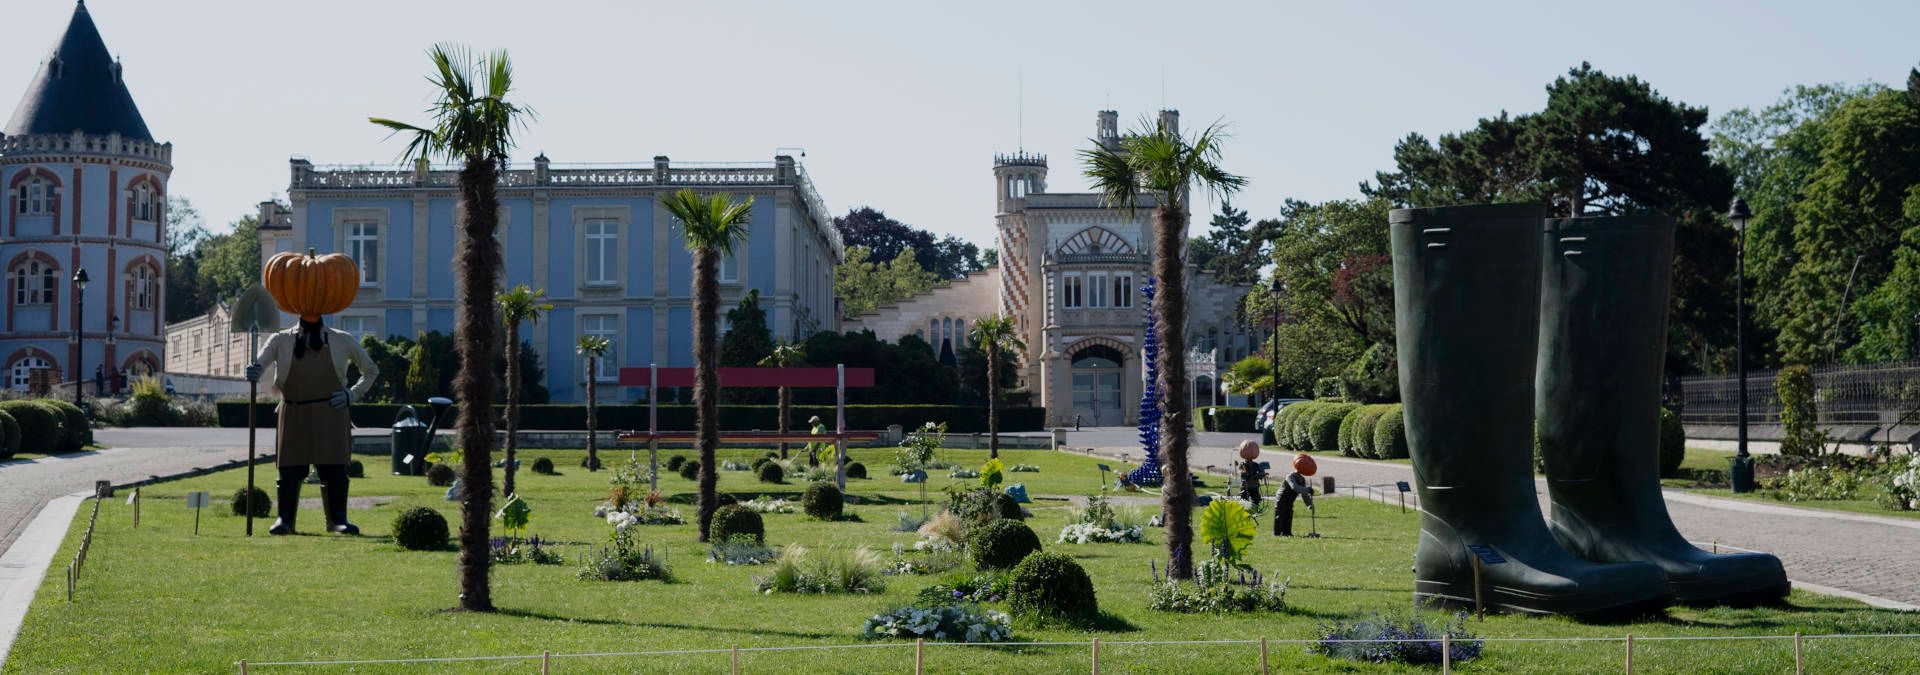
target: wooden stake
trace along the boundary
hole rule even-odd
[[[922,675],[923,669],[923,658],[924,638],[916,638],[914,653],[914,669],[913,671],[915,675]]]
[[[1099,638],[1093,637],[1091,644],[1091,669],[1092,675],[1098,675],[1099,671]]]
[[[1633,635],[1629,632],[1625,637],[1625,673],[1631,675],[1634,669],[1633,662],[1634,651],[1633,642]]]
[[[1263,636],[1260,640],[1260,657],[1261,673],[1264,675],[1270,672],[1269,667],[1267,639]]]
[[[541,671],[542,675],[549,675],[550,671],[550,665],[551,651],[547,650],[543,651],[541,667]]]
[[[1472,563],[1474,582],[1474,600],[1476,612],[1480,620],[1484,620],[1484,607],[1482,599],[1482,564],[1478,554],[1472,554]]]
[[[1802,644],[1802,634],[1797,631],[1794,634],[1794,655],[1795,667],[1794,671],[1796,675],[1802,675],[1804,671]]]
[[[740,671],[739,656],[739,649],[737,644],[733,644],[730,651],[731,657],[731,671],[733,675],[739,675]]]
[[[244,659],[239,661],[239,671],[241,675],[247,675],[248,671],[248,662]]]
[[[1442,671],[1443,675],[1450,675],[1451,667],[1450,633],[1443,632],[1441,641],[1442,651]]]

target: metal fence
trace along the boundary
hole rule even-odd
[[[1817,425],[1824,427],[1856,427],[1884,431],[1898,427],[1902,437],[1920,431],[1920,381],[1920,360],[1876,364],[1819,366],[1812,369],[1816,390]],[[1680,383],[1680,410],[1683,422],[1690,425],[1736,426],[1739,412],[1737,377],[1729,375],[1683,377]],[[1776,391],[1777,370],[1749,371],[1747,386],[1748,425],[1767,426],[1780,424],[1780,404]]]

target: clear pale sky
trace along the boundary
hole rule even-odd
[[[423,50],[437,40],[511,50],[521,98],[541,115],[521,137],[519,161],[543,151],[556,162],[645,162],[658,153],[683,161],[765,161],[781,147],[805,148],[807,165],[832,210],[869,204],[914,225],[992,245],[991,155],[1020,148],[1050,155],[1053,191],[1083,189],[1074,150],[1088,144],[1096,109],[1114,107],[1127,125],[1163,106],[1180,109],[1187,128],[1220,118],[1232,123],[1226,166],[1253,181],[1236,202],[1257,217],[1274,215],[1285,198],[1313,200],[1353,196],[1356,184],[1389,165],[1393,143],[1412,130],[1435,136],[1504,110],[1533,111],[1544,105],[1544,84],[1585,59],[1612,74],[1638,74],[1668,96],[1719,112],[1769,103],[1794,83],[1900,81],[1920,57],[1912,48],[1920,2],[1461,2],[950,2],[671,2],[271,0],[93,0],[88,6],[156,137],[176,145],[171,193],[191,199],[216,231],[287,187],[289,156],[306,156],[318,164],[391,162],[403,145],[364,121],[370,113],[416,120],[428,99]],[[0,37],[0,101],[15,101],[69,20],[69,0],[7,0],[5,39]]]

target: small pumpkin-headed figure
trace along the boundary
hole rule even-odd
[[[358,534],[358,527],[346,520],[351,442],[349,406],[371,388],[380,372],[352,334],[323,326],[322,316],[346,309],[358,294],[359,274],[356,262],[342,254],[315,255],[311,249],[304,255],[285,251],[272,257],[263,268],[262,283],[282,311],[300,316],[297,325],[270,335],[246,373],[252,383],[264,378],[280,396],[275,442],[278,468],[276,521],[267,531],[276,536],[294,532],[301,487],[311,469],[319,474],[327,530],[343,534]],[[361,373],[357,382],[347,383],[349,360]]]
[[[1313,489],[1305,479],[1317,474],[1317,465],[1311,456],[1305,453],[1300,453],[1292,461],[1293,472],[1289,473],[1282,482],[1280,494],[1276,496],[1276,507],[1274,517],[1274,535],[1279,536],[1292,536],[1293,501],[1297,498],[1301,498],[1309,509],[1313,508]]]

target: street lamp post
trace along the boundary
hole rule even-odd
[[[1736,198],[1732,204],[1728,216],[1735,226],[1738,240],[1736,251],[1737,266],[1736,279],[1736,341],[1737,403],[1737,453],[1730,461],[1730,481],[1733,492],[1744,493],[1754,491],[1753,461],[1748,448],[1748,417],[1747,358],[1745,352],[1745,310],[1744,275],[1745,230],[1752,214],[1744,199]]]
[[[1277,336],[1277,329],[1280,306],[1280,294],[1283,286],[1277,271],[1270,287],[1273,306],[1270,316],[1270,388],[1271,401],[1277,402],[1280,397],[1278,371],[1279,346]],[[1276,421],[1278,412],[1276,407],[1275,414]]]
[[[72,282],[75,289],[76,310],[74,321],[75,362],[72,371],[75,377],[75,405],[85,410],[81,383],[81,369],[84,351],[84,343],[82,342],[84,313],[84,292],[90,280],[85,268],[78,268],[72,278]]]

